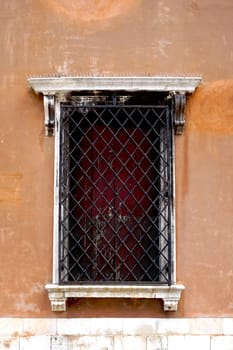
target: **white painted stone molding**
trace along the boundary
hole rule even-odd
[[[104,91],[102,90],[115,91],[119,90],[128,91],[163,91],[186,92],[190,93],[194,92],[195,88],[201,83],[201,76],[114,76],[110,77],[102,76],[68,76],[66,77],[32,77],[27,80],[36,93],[41,93],[45,95],[55,95],[67,93],[74,91]]]
[[[164,307],[164,311],[177,311],[179,301],[181,297],[182,290],[184,289],[184,285],[176,284],[169,286],[164,285],[160,286],[134,285],[136,284],[128,285],[77,285],[73,286],[69,285],[47,284],[45,287],[48,292],[50,302],[52,311],[66,311],[66,302],[67,298],[139,298],[162,299]]]
[[[98,76],[97,77],[91,76],[72,76],[68,77],[34,77],[28,78],[29,85],[32,87],[35,92],[43,94],[44,98],[45,128],[45,132],[48,137],[54,134],[55,110],[55,100],[65,101],[67,97],[70,94],[75,91],[100,91],[160,91],[167,92],[173,97],[175,130],[177,134],[181,134],[183,131],[185,121],[184,114],[184,109],[186,101],[185,96],[188,93],[193,93],[202,80],[200,76],[114,76],[110,77]]]

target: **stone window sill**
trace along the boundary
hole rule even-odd
[[[49,299],[51,303],[51,307],[52,311],[66,311],[66,302],[68,298],[138,298],[163,299],[163,307],[164,311],[177,311],[179,301],[181,297],[181,293],[184,288],[184,285],[175,284],[170,286],[164,285],[157,286],[149,285],[114,285],[69,285],[47,284],[45,287],[48,292]]]

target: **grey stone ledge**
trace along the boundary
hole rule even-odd
[[[182,290],[184,289],[184,285],[175,284],[170,286],[164,285],[159,286],[149,285],[87,285],[69,285],[47,284],[45,287],[48,292],[50,302],[52,311],[66,311],[66,304],[67,298],[139,298],[162,299],[163,301],[164,311],[177,311],[179,301],[181,297]]]
[[[202,79],[200,76],[111,76],[113,77],[99,76],[95,77],[91,76],[67,76],[65,77],[34,77],[28,78],[28,83],[36,93],[41,93],[45,95],[54,95],[65,94],[74,91],[104,91],[108,90],[117,91],[123,90],[124,91],[156,91],[192,93],[200,83]]]

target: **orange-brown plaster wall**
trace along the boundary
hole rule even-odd
[[[154,316],[169,317],[214,316],[233,315],[232,254],[233,167],[232,162],[233,136],[233,85],[232,74],[233,52],[232,26],[233,4],[231,0],[220,1],[212,0],[195,1],[149,0],[71,0],[68,6],[66,0],[12,0],[6,1],[0,0],[1,9],[0,34],[1,59],[0,64],[0,116],[1,120],[0,145],[0,316],[53,317],[43,284],[51,280],[52,255],[53,175],[53,138],[44,137],[42,99],[29,90],[26,80],[27,76],[43,74],[160,74],[202,74],[204,83],[189,100],[186,111],[187,122],[184,135],[176,137],[177,237],[177,279],[186,286],[178,313],[163,314],[161,301],[145,300],[88,300],[70,301],[68,311],[60,317],[117,316],[121,317],[132,316],[143,317]]]
[[[183,300],[184,312],[193,315],[216,315],[221,316],[233,314],[233,270],[232,257],[233,243],[232,239],[233,215],[233,152],[233,80],[229,80],[206,84],[199,88],[187,105],[187,122],[184,137],[176,137],[177,210],[177,240],[178,280],[183,281],[186,287]]]

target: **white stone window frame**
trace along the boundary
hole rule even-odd
[[[128,92],[141,91],[167,92],[173,100],[173,109],[174,129],[176,134],[182,134],[185,121],[184,112],[186,99],[186,95],[193,93],[201,81],[201,76],[132,76],[102,77],[104,76],[92,77],[89,76],[85,77],[82,76],[78,77],[36,77],[28,78],[28,82],[35,92],[43,94],[44,100],[45,126],[46,135],[55,135],[54,180],[54,212],[53,235],[53,269],[52,282],[45,285],[51,304],[52,311],[66,311],[66,302],[68,298],[143,298],[162,299],[163,303],[164,311],[176,311],[184,286],[176,283],[176,241],[175,218],[175,206],[174,204],[172,239],[173,265],[172,285],[138,285],[133,283],[125,285],[90,285],[92,284],[63,285],[59,284],[59,224],[58,220],[59,206],[59,175],[60,161],[59,157],[60,153],[59,137],[60,131],[60,117],[61,103],[66,102],[67,98],[72,92],[83,91],[124,91]],[[175,205],[175,174],[174,177],[174,203]],[[175,154],[175,146],[173,141],[173,154]],[[175,163],[172,168],[175,169]]]

